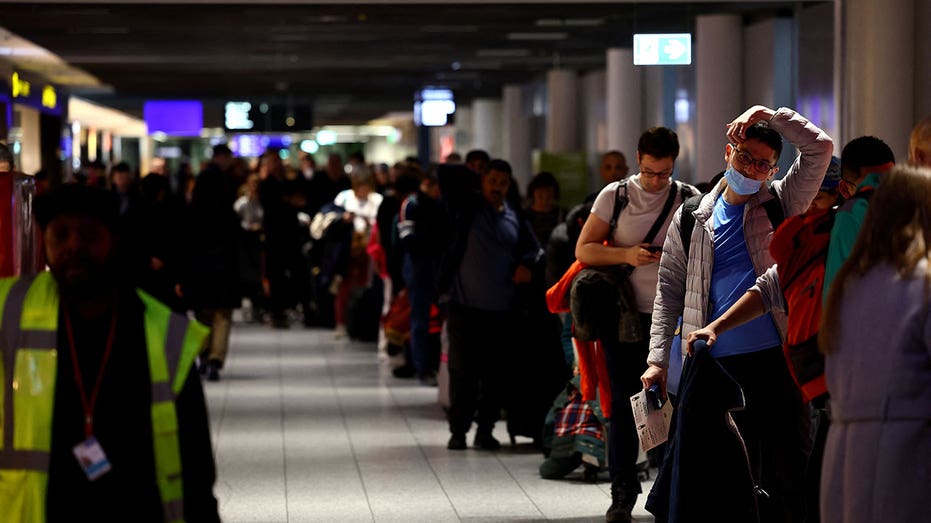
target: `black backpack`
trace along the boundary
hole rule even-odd
[[[682,212],[680,222],[680,236],[684,251],[686,260],[688,260],[690,248],[690,241],[695,223],[695,219],[693,212],[699,207],[702,197],[708,193],[703,193],[689,198],[682,204]],[[785,219],[785,216],[780,199],[774,189],[770,186],[769,191],[773,198],[767,201],[762,204],[772,225],[774,232]]]

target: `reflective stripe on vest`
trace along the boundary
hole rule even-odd
[[[2,323],[0,330],[0,374],[3,378],[0,396],[0,506],[0,523],[15,522],[43,523],[45,519],[47,477],[56,376],[58,300],[57,287],[47,271],[32,278],[0,278],[0,316]],[[180,456],[174,400],[183,387],[193,363],[210,331],[202,325],[172,313],[167,307],[140,290],[139,295],[145,306],[145,332],[152,390],[152,417],[156,481],[163,504],[165,522],[184,522]]]
[[[146,308],[145,318],[152,397],[151,413],[153,429],[153,446],[156,468],[156,480],[161,496],[165,522],[183,522],[183,487],[180,449],[177,432],[177,417],[174,400],[183,387],[184,383],[209,331],[201,325],[171,311],[168,307],[143,291],[137,291]]]

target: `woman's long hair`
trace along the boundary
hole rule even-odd
[[[850,256],[842,266],[830,288],[819,331],[819,344],[823,353],[831,353],[832,343],[838,339],[839,314],[846,288],[850,282],[865,275],[874,266],[885,263],[895,268],[897,274],[903,278],[911,278],[918,264],[923,260],[931,261],[931,169],[899,166],[886,174],[871,199],[866,216]],[[925,303],[931,295],[931,270],[925,273]]]

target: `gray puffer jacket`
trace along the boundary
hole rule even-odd
[[[670,348],[679,316],[683,317],[682,340],[690,332],[707,325],[710,313],[709,299],[714,261],[713,228],[712,214],[715,202],[727,186],[723,178],[701,201],[694,213],[695,223],[690,240],[689,260],[686,260],[680,233],[682,206],[676,211],[666,237],[661,260],[651,330],[650,351],[648,363],[667,368],[670,356]],[[785,177],[772,183],[787,217],[805,212],[818,191],[833,152],[833,142],[825,132],[791,109],[779,108],[770,122],[769,126],[798,148],[799,153]],[[765,184],[746,204],[743,220],[745,240],[757,276],[763,275],[775,263],[769,252],[769,244],[774,231],[762,203],[773,198]],[[772,316],[781,335],[785,336],[786,317],[784,313],[774,309]],[[679,357],[685,358],[684,343]]]

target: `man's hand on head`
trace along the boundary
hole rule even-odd
[[[726,126],[726,134],[728,141],[734,144],[742,143],[746,138],[746,130],[758,122],[771,119],[776,112],[772,109],[761,105],[757,105],[748,109]]]

